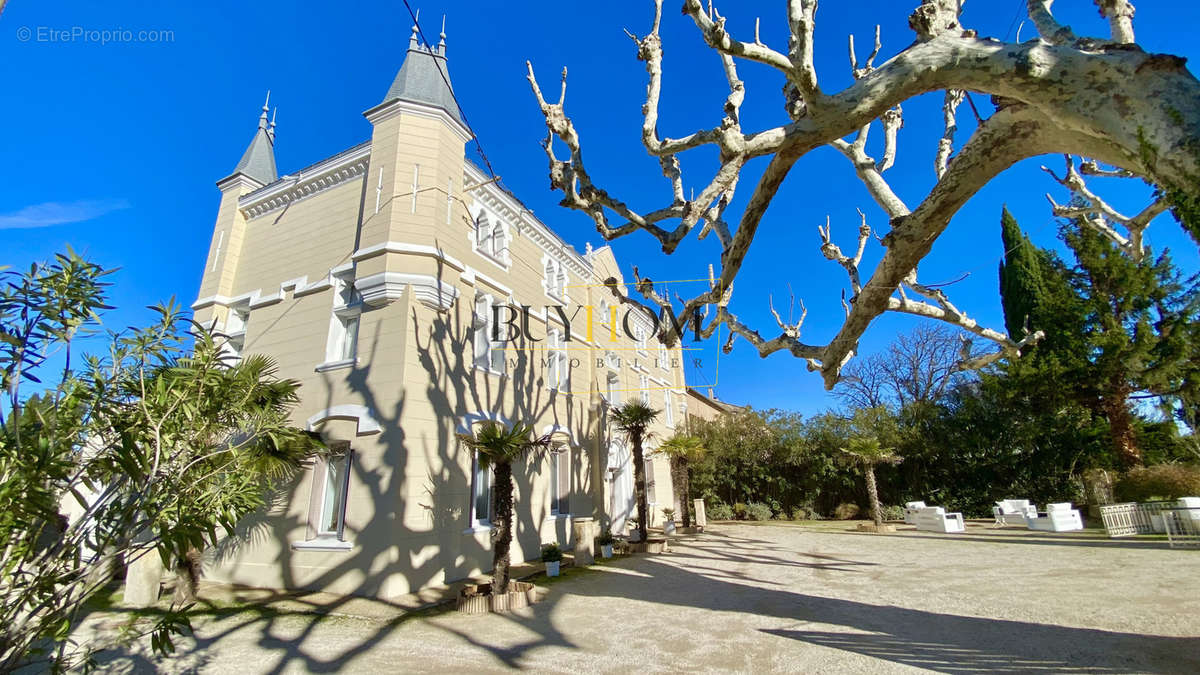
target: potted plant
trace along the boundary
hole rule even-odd
[[[663,508],[664,520],[663,528],[664,534],[670,535],[675,533],[676,527],[674,520],[675,509],[671,508]]]
[[[557,543],[547,543],[542,546],[541,551],[541,560],[546,564],[546,572],[548,577],[554,577],[559,576],[561,563],[563,556],[561,549]]]
[[[615,538],[609,529],[606,528],[597,538],[597,544],[600,546],[603,558],[613,558],[613,546]]]
[[[643,541],[643,534],[638,524],[640,522],[635,518],[628,518],[627,523],[631,529],[628,536],[630,543],[637,543]]]

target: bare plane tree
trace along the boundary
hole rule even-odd
[[[962,358],[966,358],[961,353],[964,348],[960,332],[946,325],[924,323],[918,325],[908,334],[899,335],[884,351],[852,362],[844,368],[841,379],[834,392],[842,402],[853,408],[868,408],[882,406],[901,408],[912,403],[934,403],[941,399],[957,379],[966,376],[958,367]]]
[[[788,0],[786,13],[790,37],[786,53],[760,40],[740,41],[726,29],[726,19],[710,4],[685,0],[683,10],[718,56],[730,89],[718,125],[678,138],[660,136],[658,122],[662,77],[661,0],[655,0],[651,33],[633,39],[649,76],[641,136],[647,152],[658,160],[672,189],[660,207],[639,211],[600,187],[586,168],[579,135],[565,111],[566,70],[557,103],[545,99],[530,64],[528,78],[550,131],[544,143],[553,188],[563,193],[562,205],[589,214],[603,238],[612,240],[641,230],[653,235],[668,255],[695,229],[698,237],[716,236],[722,249],[718,265],[710,265],[709,289],[689,299],[664,295],[634,269],[635,287],[645,302],[627,296],[612,279],[610,286],[623,302],[642,304],[666,317],[659,335],[670,344],[681,337],[677,318],[705,309],[705,338],[724,323],[730,330],[729,350],[736,335],[750,342],[762,356],[783,350],[805,360],[832,389],[868,325],[885,311],[900,312],[942,321],[1000,346],[995,352],[965,360],[961,367],[977,367],[1001,357],[1012,357],[1042,337],[1041,330],[1017,337],[980,325],[951,302],[944,291],[918,282],[917,267],[963,204],[1001,172],[1024,158],[1053,153],[1087,157],[1078,170],[1070,157],[1065,177],[1055,177],[1075,194],[1070,206],[1053,206],[1057,215],[1081,215],[1134,256],[1140,249],[1141,234],[1149,220],[1170,206],[1194,235],[1200,231],[1200,85],[1177,56],[1147,53],[1134,44],[1132,4],[1126,0],[1093,0],[1111,26],[1109,38],[1079,37],[1052,16],[1052,0],[1028,0],[1028,11],[1040,37],[1018,44],[982,37],[960,24],[960,0],[922,0],[908,20],[918,39],[881,65],[874,64],[882,49],[878,27],[870,56],[861,63],[850,38],[852,85],[832,95],[821,90],[814,61],[816,0]],[[860,264],[873,232],[863,216],[853,255],[847,255],[835,242],[832,225],[819,228],[821,253],[847,270],[850,294],[843,293],[844,322],[828,344],[808,344],[801,339],[803,317],[793,325],[775,314],[781,333],[768,339],[728,310],[734,282],[766,210],[796,162],[814,148],[832,145],[851,163],[873,199],[889,217],[890,232],[878,240],[886,251],[864,283]],[[944,91],[944,132],[937,142],[933,187],[919,204],[910,206],[895,193],[883,175],[894,163],[905,100],[933,91]],[[774,128],[744,131],[739,114],[747,90],[736,69],[744,60],[774,68],[787,78],[784,92],[789,121]],[[1137,175],[1155,185],[1161,197],[1135,217],[1120,215],[1087,189],[1080,172]],[[720,166],[702,190],[686,197],[679,154],[705,146],[719,150]],[[965,91],[990,94],[996,109],[955,152],[956,113]],[[736,224],[727,212],[746,162],[763,156],[770,159]],[[867,155],[866,136],[878,120],[885,142],[882,157]],[[554,139],[564,144],[570,156],[559,160]]]

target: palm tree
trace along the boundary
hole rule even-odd
[[[892,448],[883,448],[876,437],[854,436],[849,439],[849,447],[840,449],[851,463],[862,467],[866,480],[872,518],[877,527],[883,525],[882,516],[874,470],[878,464],[899,464],[903,459],[894,453]]]
[[[512,539],[513,497],[512,462],[532,450],[543,449],[550,445],[550,435],[536,437],[531,426],[520,423],[514,424],[511,428],[494,421],[489,421],[482,424],[474,434],[459,434],[459,438],[466,446],[479,453],[479,461],[485,466],[491,463],[494,478],[493,529],[491,536],[494,544],[493,561],[493,594],[501,595],[508,592],[510,577],[510,551]]]
[[[708,451],[699,437],[684,435],[675,435],[663,442],[658,451],[668,455],[671,461],[673,482],[680,502],[683,527],[691,527],[690,470],[690,465],[701,460]]]
[[[644,442],[649,436],[648,428],[661,412],[652,408],[648,404],[635,400],[612,410],[612,421],[616,429],[628,439],[632,447],[635,483],[635,490],[638,514],[637,529],[641,541],[646,541],[646,530],[648,519],[648,508],[646,492],[646,482],[643,447]]]

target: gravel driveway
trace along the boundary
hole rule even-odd
[[[628,557],[556,580],[541,603],[516,615],[463,616],[450,611],[388,623],[357,618],[242,612],[197,621],[197,639],[180,641],[178,655],[160,664],[134,654],[107,663],[111,671],[200,671],[226,673],[487,671],[517,668],[557,672],[679,671],[906,672],[1200,672],[1200,551],[1169,550],[1163,544],[1104,539],[1102,533],[1047,534],[971,527],[966,535],[937,535],[905,530],[889,535],[858,534],[841,525],[714,525],[704,535],[679,539],[669,555]]]

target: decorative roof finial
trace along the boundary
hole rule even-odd
[[[438,52],[443,55],[445,54],[446,46],[446,35],[445,28],[446,16],[447,15],[443,14],[442,21],[440,36],[440,41],[438,47]]]
[[[270,94],[270,90],[267,90],[266,99],[262,107],[262,111],[260,115],[259,126],[260,129],[267,129],[268,125],[269,100]]]
[[[276,118],[277,112],[277,105],[272,111],[269,126],[267,132],[270,139],[273,144],[275,137]]]
[[[418,45],[419,41],[418,35],[419,31],[419,16],[420,10],[417,9],[414,16],[414,23],[411,30],[410,43],[410,49]]]

